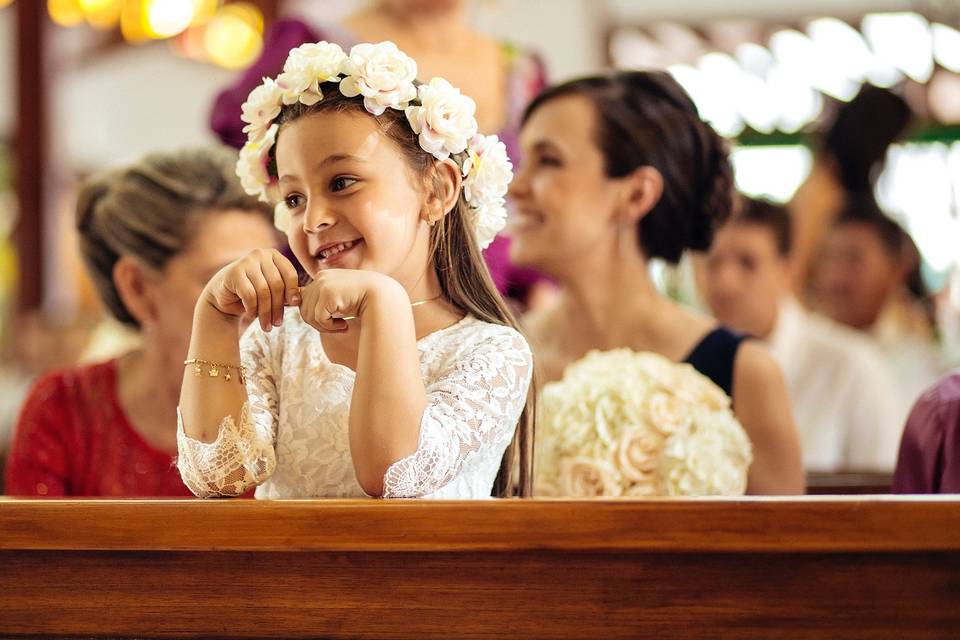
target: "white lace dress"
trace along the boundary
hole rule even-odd
[[[323,350],[319,333],[302,320],[297,309],[287,309],[283,325],[266,334],[255,324],[241,340],[242,361],[247,370],[248,402],[236,423],[229,415],[222,421],[217,440],[206,444],[185,435],[181,418],[178,427],[179,470],[186,485],[199,497],[240,495],[256,484],[256,498],[362,497],[366,495],[355,477],[349,449],[348,420],[356,372],[329,361]],[[511,443],[526,398],[532,370],[532,355],[524,338],[513,329],[466,317],[452,326],[430,334],[417,342],[428,404],[421,421],[418,450],[393,464],[384,475],[384,497],[416,497],[458,499],[489,498],[506,447]]]

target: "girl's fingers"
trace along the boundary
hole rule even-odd
[[[299,276],[293,264],[284,256],[275,250],[271,255],[272,261],[282,277],[285,292],[284,299],[285,304],[291,306],[299,306],[302,298],[299,286]]]
[[[243,319],[246,321],[256,317],[258,303],[256,289],[246,277],[241,279],[236,288],[236,295],[239,297],[244,308]]]
[[[266,279],[258,265],[248,269],[246,273],[247,277],[254,288],[256,293],[257,307],[257,316],[259,319],[262,330],[266,332],[269,331],[273,324],[272,311],[272,297],[270,287]]]
[[[277,268],[271,260],[260,265],[262,275],[269,289],[271,301],[270,312],[271,323],[275,326],[281,326],[284,311],[285,293],[285,287],[283,279]]]

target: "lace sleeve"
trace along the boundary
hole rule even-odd
[[[414,453],[390,466],[384,477],[384,498],[418,497],[435,492],[458,476],[464,466],[478,458],[499,456],[512,438],[525,403],[532,373],[532,355],[524,338],[514,330],[496,327],[496,333],[487,336],[463,355],[427,387],[427,406],[421,421],[418,449]]]
[[[278,417],[278,394],[274,363],[266,336],[255,325],[244,335],[241,345],[242,362],[246,368],[248,401],[244,406],[237,422],[232,415],[223,418],[216,441],[204,443],[187,436],[184,430],[182,418],[178,408],[178,466],[183,482],[198,497],[238,496],[269,478],[276,466],[275,440]]]

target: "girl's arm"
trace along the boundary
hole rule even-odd
[[[779,366],[764,348],[749,340],[741,346],[736,357],[734,373],[734,404],[735,412],[753,444],[754,461],[749,470],[747,491],[751,494],[767,494],[778,495],[803,494],[805,490],[805,479],[799,440],[785,381]]]
[[[417,450],[421,419],[427,404],[426,392],[421,375],[415,327],[408,294],[395,280],[387,279],[368,293],[360,312],[362,330],[360,334],[355,387],[352,396],[349,429],[351,453],[358,481],[368,495],[379,496],[383,494],[384,476],[392,464]]]
[[[281,254],[272,250],[258,250],[222,269],[208,284],[197,303],[188,357],[196,363],[185,366],[179,407],[178,446],[180,457],[178,462],[184,482],[196,495],[240,495],[250,486],[263,481],[272,471],[275,460],[272,443],[276,419],[276,383],[265,337],[261,334],[251,337],[246,385],[240,374],[239,322],[243,315],[257,315],[264,332],[282,322],[284,305],[297,303],[296,271]],[[254,393],[248,398],[248,388]]]

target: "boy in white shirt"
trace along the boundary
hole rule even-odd
[[[769,202],[746,200],[743,209],[718,231],[705,263],[705,298],[719,322],[765,341],[785,373],[804,450],[804,463],[808,471],[892,471],[905,416],[898,404],[895,383],[881,355],[867,338],[822,316],[805,310],[790,292],[791,223],[787,211]]]

